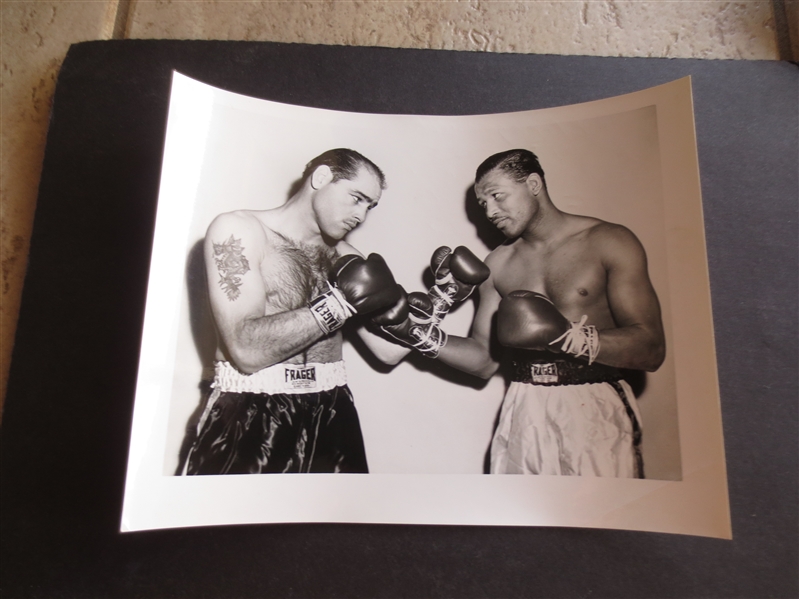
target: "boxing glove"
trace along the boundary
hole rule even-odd
[[[362,314],[389,308],[399,300],[402,293],[384,259],[377,254],[371,254],[365,259],[355,255],[347,255],[339,258],[330,271],[328,278],[329,290],[310,301],[309,307],[323,332],[329,333],[340,328],[349,317],[357,313]]]
[[[548,350],[556,353],[563,352],[579,357],[588,356],[589,364],[594,361],[599,351],[599,337],[594,325],[585,325],[588,316],[583,316],[579,322],[573,323],[560,313],[548,297],[539,293],[523,290],[510,292],[499,304],[497,315],[497,332],[499,342],[506,347],[536,350]]]
[[[409,306],[406,291],[399,285],[400,297],[395,303],[387,309],[376,313],[371,318],[373,323],[379,326],[397,325],[402,323],[409,317]]]
[[[389,336],[403,344],[431,358],[436,358],[447,341],[447,335],[434,320],[433,315],[434,306],[427,294],[420,292],[413,292],[407,296],[407,300],[409,312],[408,316],[402,323],[380,327]]]
[[[467,299],[478,285],[485,281],[490,274],[490,269],[467,248],[463,246],[457,247],[454,252],[448,246],[441,246],[431,256],[431,270],[435,278],[435,285],[428,290],[428,295],[433,303],[434,307],[433,317],[437,323],[441,321],[455,303]]]

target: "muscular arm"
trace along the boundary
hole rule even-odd
[[[665,357],[665,342],[659,302],[648,275],[646,254],[641,244],[634,234],[624,227],[614,226],[601,232],[600,245],[603,262],[607,272],[607,294],[609,307],[617,327],[600,331],[600,348],[597,361],[611,366],[651,371],[658,370]]]
[[[222,343],[234,365],[243,372],[252,373],[291,357],[321,338],[323,334],[311,312],[307,307],[265,315],[266,290],[261,273],[262,262],[269,259],[269,246],[260,224],[251,217],[240,213],[229,213],[218,216],[209,227],[204,244],[205,259],[211,308]]]
[[[490,378],[499,368],[499,364],[492,356],[490,350],[491,333],[493,321],[501,298],[494,285],[491,275],[479,288],[479,306],[474,318],[471,332],[468,338],[449,336],[447,344],[442,348],[438,358],[443,363],[473,375],[486,379]],[[487,264],[491,267],[491,262],[487,259]]]

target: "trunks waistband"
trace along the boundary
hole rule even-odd
[[[552,386],[575,385],[607,382],[611,383],[623,379],[623,375],[619,369],[601,364],[591,364],[562,360],[545,361],[533,360],[511,360],[511,381],[536,385]]]
[[[344,361],[325,363],[287,364],[277,364],[248,375],[240,372],[227,361],[215,362],[215,375],[212,387],[222,392],[279,394],[300,394],[326,391],[347,384],[346,370]]]

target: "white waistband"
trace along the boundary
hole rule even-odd
[[[220,361],[215,363],[215,377],[211,386],[223,392],[248,392],[273,394],[280,393],[295,394],[319,392],[329,390],[347,383],[346,371],[344,361],[325,363],[287,364],[277,364],[248,375],[240,372],[228,362]]]

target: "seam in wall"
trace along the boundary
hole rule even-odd
[[[799,61],[799,56],[794,55],[793,48],[799,46],[796,40],[791,40],[791,34],[789,22],[788,10],[784,0],[771,0],[774,17],[775,30],[775,34],[778,50],[780,60],[789,61]]]
[[[132,0],[118,0],[112,36],[112,39],[125,39],[127,36],[127,32],[128,20],[132,3]]]

